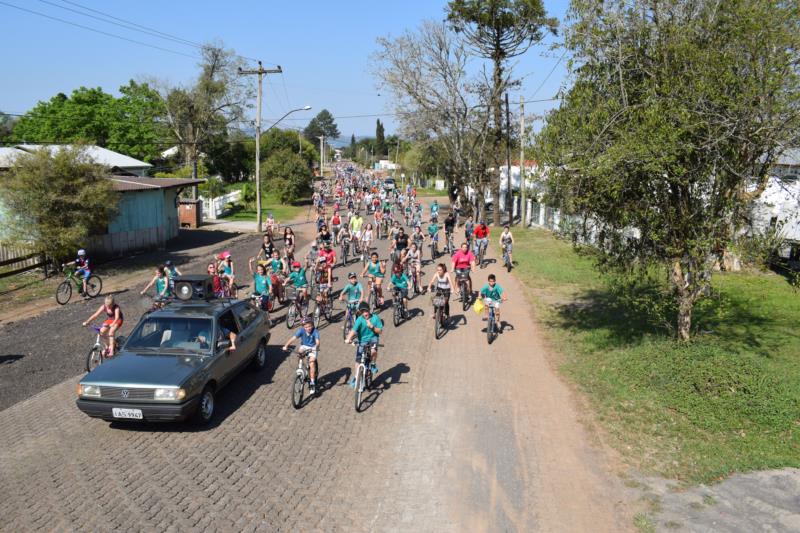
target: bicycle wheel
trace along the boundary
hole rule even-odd
[[[463,310],[466,311],[469,309],[470,303],[470,298],[467,292],[467,288],[466,283],[462,282],[460,285],[460,289],[462,301]]]
[[[377,306],[377,299],[374,290],[370,291],[369,303],[370,313],[374,313]]]
[[[102,355],[100,346],[95,345],[90,351],[87,356],[86,363],[86,371],[90,372],[102,363]]]
[[[434,322],[435,326],[435,338],[440,339],[443,334],[443,327],[442,320],[443,308],[439,307],[435,309],[435,318]]]
[[[291,329],[295,324],[297,317],[296,305],[295,302],[291,302],[288,310],[286,316],[286,323],[287,329]]]
[[[102,279],[98,276],[93,274],[87,279],[86,288],[87,295],[93,298],[97,296],[101,292],[102,288]]]
[[[355,408],[356,412],[360,412],[363,391],[364,389],[364,383],[365,365],[359,365],[357,369],[356,379],[355,384]]]
[[[59,283],[56,293],[56,299],[59,305],[64,305],[69,302],[72,294],[72,287],[71,282],[67,280]]]
[[[305,381],[302,374],[298,372],[295,376],[292,386],[292,404],[295,409],[299,409],[301,407],[304,393]]]
[[[395,303],[393,307],[393,323],[396,328],[400,325],[402,318],[401,304],[399,304]]]
[[[364,386],[365,390],[371,390],[374,377],[371,370],[371,364],[366,365],[364,378]]]
[[[315,307],[313,315],[313,323],[315,328],[319,328],[321,313],[320,305],[319,304],[315,302]]]
[[[495,323],[494,314],[490,311],[487,326],[487,338],[488,344],[492,343],[494,339],[494,333]]]

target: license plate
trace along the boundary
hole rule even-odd
[[[142,411],[139,409],[117,408],[112,408],[112,414],[114,418],[137,419],[143,419]]]

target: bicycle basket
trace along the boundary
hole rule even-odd
[[[285,287],[284,298],[287,300],[292,301],[296,299],[297,295],[297,289],[293,285],[289,285]]]
[[[441,307],[445,305],[445,297],[436,295],[432,297],[432,303],[434,307]]]

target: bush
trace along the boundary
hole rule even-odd
[[[294,202],[308,195],[311,190],[312,177],[308,167],[302,158],[288,149],[281,149],[267,158],[263,166],[263,173],[270,189],[276,193],[280,201],[284,203]]]

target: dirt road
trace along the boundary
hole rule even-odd
[[[354,349],[341,343],[341,321],[322,326],[322,394],[297,411],[290,406],[289,388],[295,363],[272,346],[268,368],[259,374],[243,374],[220,396],[218,418],[210,428],[199,431],[186,426],[119,426],[87,418],[74,407],[74,376],[0,412],[0,516],[8,529],[113,530],[119,529],[343,531],[625,531],[632,523],[621,500],[625,491],[608,471],[602,455],[590,446],[569,393],[546,361],[546,348],[516,280],[492,265],[477,274],[476,287],[492,271],[512,297],[502,310],[508,329],[488,347],[481,320],[470,310],[461,313],[454,302],[450,329],[442,340],[434,340],[428,296],[412,299],[413,318],[395,329],[387,306],[378,375],[365,412],[354,413],[352,390],[348,385]],[[83,343],[66,333],[75,327],[60,323],[60,315],[19,322],[15,335],[0,331],[2,353],[23,351],[22,337],[41,337],[43,357],[75,357],[77,374]],[[281,322],[273,329],[273,344],[282,343],[289,332]],[[339,290],[352,266],[337,269]],[[20,360],[0,367],[1,378]],[[3,380],[2,388],[16,387],[11,380]],[[385,241],[378,246],[385,255]]]

